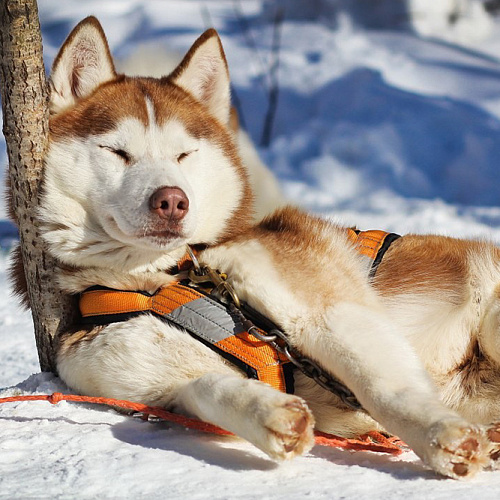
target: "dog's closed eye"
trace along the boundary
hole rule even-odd
[[[189,151],[183,152],[181,154],[177,155],[177,162],[180,163],[190,155],[199,150],[193,150]]]
[[[110,147],[110,146],[101,145],[98,147],[100,147],[107,150],[111,152],[122,159],[126,164],[130,164],[132,161],[132,156],[126,151],[122,149]]]

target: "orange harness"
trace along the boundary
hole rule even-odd
[[[142,291],[127,291],[111,289],[104,287],[93,287],[86,290],[80,295],[80,309],[83,323],[97,325],[123,321],[142,314],[152,314],[173,325],[182,328],[195,338],[216,351],[244,371],[248,376],[262,381],[281,391],[293,393],[293,365],[286,356],[280,353],[270,345],[249,333],[241,321],[227,306],[212,295],[194,287],[188,280],[181,280],[162,288],[152,294]],[[381,231],[368,231],[362,232],[348,228],[348,236],[355,244],[360,253],[373,260],[370,275],[373,276],[385,252],[398,235]],[[268,320],[259,316],[262,321],[256,321],[258,334],[264,335],[275,326]],[[185,269],[185,263],[177,267]]]
[[[348,235],[350,240],[355,244],[356,248],[359,253],[368,257],[373,260],[370,270],[370,277],[374,276],[378,267],[381,262],[384,255],[390,246],[396,239],[400,238],[400,235],[394,233],[390,233],[379,230],[360,231],[355,229],[348,229]]]
[[[97,324],[105,324],[126,320],[141,314],[150,313],[174,325],[181,327],[197,339],[215,350],[243,370],[249,377],[259,379],[282,391],[293,392],[293,381],[290,362],[268,344],[248,333],[239,319],[232,314],[225,305],[211,296],[201,292],[183,281],[173,283],[151,294],[145,292],[125,291],[94,287],[83,292],[80,298],[80,309],[84,323]],[[258,328],[258,332],[265,336],[264,330]]]

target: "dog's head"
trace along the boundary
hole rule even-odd
[[[208,30],[194,44],[178,67],[170,75],[160,79],[127,77],[116,73],[105,36],[98,21],[91,17],[82,21],[69,36],[55,60],[50,78],[51,94],[50,143],[47,158],[41,217],[44,235],[52,253],[63,262],[80,266],[107,266],[131,271],[169,267],[185,249],[186,244],[213,244],[233,235],[248,225],[252,216],[252,197],[245,172],[227,126],[230,118],[230,87],[227,65],[219,37],[214,30]]]

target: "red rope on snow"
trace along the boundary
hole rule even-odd
[[[0,403],[27,401],[47,401],[52,404],[56,404],[61,401],[67,401],[100,404],[118,407],[142,413],[146,421],[150,415],[184,426],[185,428],[195,429],[203,432],[221,435],[233,435],[232,433],[212,424],[196,419],[172,413],[160,407],[155,407],[129,401],[109,398],[73,395],[56,392],[50,395],[17,396],[0,398]],[[343,448],[353,450],[381,452],[396,455],[400,454],[408,447],[397,437],[387,437],[376,431],[370,432],[356,439],[349,439],[317,431],[315,431],[315,441],[317,445]]]

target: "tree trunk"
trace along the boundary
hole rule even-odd
[[[48,142],[48,90],[43,62],[41,37],[36,0],[0,0],[0,92],[2,97],[3,119],[3,132],[5,136],[9,161],[9,174],[14,214],[19,228],[22,259],[28,290],[28,296],[31,307],[41,371],[55,371],[54,340],[57,334],[71,324],[75,316],[74,300],[62,294],[55,284],[55,261],[46,252],[35,215],[38,207],[40,187],[43,171],[43,160]]]

